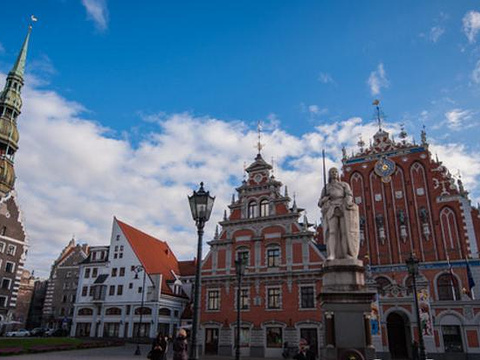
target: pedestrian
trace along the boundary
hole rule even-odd
[[[173,360],[188,360],[188,355],[187,348],[188,350],[187,337],[187,333],[185,329],[180,329],[173,343]]]
[[[299,342],[299,351],[293,358],[293,359],[298,360],[315,360],[315,354],[309,349],[309,345],[307,341],[307,340],[302,338]]]
[[[162,333],[160,332],[159,332],[153,342],[151,350],[148,355],[149,355],[148,358],[152,360],[164,360],[164,356],[167,346],[165,339]]]

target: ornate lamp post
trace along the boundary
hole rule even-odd
[[[212,210],[215,198],[211,196],[208,191],[206,192],[203,187],[203,182],[201,182],[199,190],[193,192],[193,195],[188,197],[192,217],[196,224],[198,237],[197,252],[197,259],[195,280],[194,289],[194,303],[193,320],[191,338],[191,344],[189,354],[189,360],[198,360],[198,350],[197,339],[199,324],[200,290],[201,292],[201,270],[202,248],[202,241],[205,223],[209,220]]]
[[[412,252],[410,256],[406,261],[406,263],[409,275],[412,277],[413,289],[414,302],[416,314],[417,322],[418,333],[419,343],[419,360],[425,360],[426,358],[425,348],[423,336],[423,332],[420,317],[418,302],[417,290],[416,283],[416,277],[418,274],[418,268],[419,260],[415,257]]]
[[[237,319],[236,346],[235,359],[238,360],[240,359],[240,346],[241,314],[241,290],[242,278],[244,274],[245,268],[245,263],[243,259],[239,258],[235,261],[235,265],[237,280]]]
[[[141,352],[139,344],[140,332],[140,330],[142,326],[144,307],[144,298],[145,288],[146,272],[143,266],[141,265],[136,265],[133,270],[135,273],[135,279],[138,279],[138,274],[143,271],[143,278],[142,295],[141,300],[140,317],[140,321],[139,325],[137,329],[137,346],[134,355],[141,355]]]

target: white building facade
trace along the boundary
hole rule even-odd
[[[161,241],[114,218],[110,245],[91,247],[89,256],[80,266],[80,275],[77,292],[71,336],[84,337],[112,337],[116,338],[153,337],[159,332],[172,336],[180,325],[180,317],[189,299],[183,288],[180,272],[186,262],[179,262],[166,242]]]

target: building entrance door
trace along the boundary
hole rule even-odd
[[[313,328],[301,328],[300,331],[300,338],[307,340],[310,350],[314,353],[316,358],[318,358],[318,338],[317,329]]]
[[[205,354],[208,355],[217,355],[218,353],[218,341],[219,329],[217,328],[206,328],[205,331]]]
[[[392,359],[410,359],[411,347],[411,342],[410,325],[408,319],[403,315],[395,312],[390,314],[387,318],[387,331],[388,335],[389,351]]]

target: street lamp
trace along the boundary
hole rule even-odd
[[[240,359],[240,334],[241,312],[241,284],[245,269],[245,261],[240,257],[235,261],[235,265],[237,280],[237,325],[236,342],[236,346],[235,359],[238,360]]]
[[[138,265],[133,268],[133,270],[135,273],[135,279],[138,279],[138,274],[143,271],[143,278],[142,295],[141,299],[140,316],[140,322],[138,327],[137,328],[137,346],[134,355],[141,355],[141,352],[139,344],[140,332],[140,330],[142,326],[144,307],[144,298],[145,288],[146,272],[143,266],[142,265]]]
[[[417,322],[418,333],[419,343],[419,360],[426,360],[425,348],[423,336],[423,332],[420,317],[418,302],[417,290],[416,285],[416,277],[418,274],[418,268],[419,260],[415,257],[413,253],[411,253],[409,258],[406,261],[406,263],[409,275],[412,277],[413,289],[414,302],[416,314]]]
[[[198,237],[197,252],[197,259],[195,280],[194,293],[194,303],[193,320],[191,336],[191,344],[189,354],[189,360],[198,360],[198,352],[197,339],[199,324],[199,305],[200,307],[201,276],[202,241],[205,223],[209,220],[212,210],[215,198],[211,196],[208,191],[206,192],[203,187],[203,183],[201,181],[199,191],[193,191],[193,195],[188,197],[192,217],[196,224]]]

